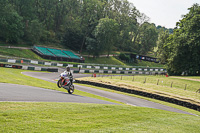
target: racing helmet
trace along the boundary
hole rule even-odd
[[[70,67],[68,65],[66,68],[66,71],[70,71]]]

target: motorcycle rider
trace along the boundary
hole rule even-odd
[[[70,72],[70,67],[68,65],[66,69],[67,69],[67,74],[70,79],[71,85],[73,84],[73,76],[71,70]]]
[[[65,70],[62,74],[64,77],[68,77],[70,80],[71,85],[73,85],[73,76],[71,70],[70,72],[70,67],[68,65],[66,68],[66,72]],[[65,80],[64,83],[62,84],[65,84]]]

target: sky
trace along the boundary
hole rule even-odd
[[[150,18],[150,22],[156,24],[156,26],[160,25],[165,27],[168,28],[173,28],[176,26],[176,22],[179,22],[182,18],[181,16],[186,14],[189,12],[188,9],[188,8],[192,7],[193,4],[196,3],[200,4],[200,0],[127,0],[132,3],[140,12],[145,14]]]

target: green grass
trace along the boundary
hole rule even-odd
[[[114,57],[105,57],[97,58],[85,57],[85,63],[100,64],[116,65],[127,66],[139,66],[160,67],[165,67],[161,64],[150,62],[142,61],[138,61],[138,63],[125,63],[119,60]],[[56,62],[52,60],[50,60],[44,59],[39,56],[33,52],[29,49],[22,49],[8,48],[0,47],[0,55],[7,56],[15,57],[20,58],[32,59],[39,60],[47,61],[51,61]],[[60,61],[55,61],[57,62],[62,63],[68,63],[66,62]],[[76,63],[70,62],[70,64],[78,64],[80,63]]]
[[[20,43],[18,44],[7,44],[3,42],[0,42],[0,46],[8,46],[21,47],[30,47],[30,45],[28,44],[24,44]]]
[[[163,64],[151,62],[146,61],[138,60],[138,63],[133,63],[129,65],[136,66],[143,66],[148,67],[146,66],[151,67],[160,67],[164,68],[165,66]]]
[[[19,47],[31,47],[32,45],[25,43],[11,44],[7,44],[3,42],[0,42],[0,46],[6,46]],[[63,45],[58,44],[60,43],[50,44],[49,43],[45,44],[40,43],[38,44],[34,44],[37,45],[42,46],[51,47],[64,48]]]
[[[117,65],[126,65],[126,64],[120,61],[113,57],[107,57],[109,58],[105,57],[97,58],[88,57],[84,57],[85,59],[85,63],[91,63],[98,64],[102,64]]]
[[[133,76],[123,76],[121,81],[121,76],[113,76],[111,80],[111,77],[107,77],[89,78],[81,78],[84,80],[99,82],[107,83],[119,86],[131,88],[138,90],[142,90],[148,92],[157,94],[169,97],[173,97],[179,99],[185,100],[189,102],[199,104],[200,102],[200,94],[195,92],[199,89],[200,83],[199,81],[194,81],[183,79],[179,79],[171,77],[157,76],[134,76],[134,82],[133,80]],[[187,85],[186,91],[185,89],[186,83]],[[144,82],[146,78],[146,83],[144,83]],[[172,83],[172,88],[171,89],[171,85]],[[159,84],[158,81],[159,79]]]
[[[14,57],[18,59],[22,59],[23,58],[27,59],[31,59],[43,61],[48,61],[53,62],[64,63],[75,64],[79,64],[81,63],[71,62],[60,61],[50,60],[44,59],[39,56],[33,52],[29,49],[22,49],[8,48],[4,48],[0,47],[0,56],[9,56]],[[36,65],[35,63],[34,65]]]
[[[0,55],[15,57],[22,58],[31,59],[47,61],[51,61],[56,62],[53,60],[47,60],[42,58],[30,50],[28,49],[20,49],[10,48],[6,48],[0,47]],[[99,58],[87,58],[86,56],[86,59],[85,63],[104,64],[121,65],[125,65],[124,63],[120,61],[113,57],[105,58],[107,57]],[[62,63],[79,64],[81,63],[66,62],[62,61],[55,61],[61,63]]]
[[[181,114],[165,111],[154,109],[138,107],[126,106],[109,105],[87,104],[65,103],[11,103],[5,102],[0,104],[0,132],[53,132],[106,132],[120,132],[118,133],[126,132],[153,133],[157,132],[164,133],[172,132],[177,133],[186,133],[190,132],[194,133],[198,133],[200,129],[199,125],[200,121],[200,118],[195,116]]]
[[[126,65],[131,66],[139,66],[148,67],[146,66],[153,67],[163,67],[161,68],[165,67],[163,64],[151,62],[140,60],[136,60],[139,62],[135,63],[134,62],[132,63],[125,63]],[[149,52],[146,56],[148,56],[156,58],[153,52]],[[121,53],[117,51],[115,51],[111,54],[119,55]],[[122,53],[135,54],[137,53],[125,52],[121,52]]]
[[[2,44],[0,40],[0,46],[8,46],[8,44],[3,43]]]
[[[157,58],[154,52],[149,52],[144,56],[147,56]]]
[[[21,49],[7,48],[1,48],[0,46],[0,55],[13,56],[14,57],[25,58],[29,59],[44,60],[42,58],[34,53],[29,49]]]
[[[199,132],[200,128],[199,126],[200,118],[196,116],[187,115],[160,110],[148,108],[136,107],[125,105],[108,105],[92,104],[70,103],[55,103],[15,102],[0,102],[0,132],[25,132],[23,133],[32,132],[98,132],[131,132],[142,132],[142,133],[146,132],[150,133],[159,132],[165,133],[172,132],[183,133],[192,132],[194,133]],[[0,68],[0,82],[27,85],[62,91],[66,90],[57,87],[55,83],[52,83],[20,74],[26,70],[11,69],[7,68]],[[80,95],[93,97],[110,101],[114,102],[108,99],[96,96],[79,91],[75,89],[75,94]]]
[[[110,57],[106,58],[108,57],[95,58],[89,57],[85,57],[85,63],[88,63],[101,64],[117,65],[128,66],[139,66],[148,67],[146,66],[151,67],[162,67],[163,69],[164,65],[158,63],[143,61],[138,60],[138,63],[126,63],[119,60],[114,57]]]

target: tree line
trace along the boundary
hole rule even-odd
[[[0,41],[8,43],[25,43],[31,45],[40,43],[49,44],[61,44],[67,48],[78,51],[86,51],[92,55],[97,56],[103,52],[109,55],[112,50],[119,50],[132,52],[145,55],[149,51],[153,50],[156,44],[160,30],[163,27],[156,27],[155,24],[149,23],[149,18],[144,14],[138,11],[134,5],[126,0],[0,0]]]
[[[126,0],[0,0],[0,42],[17,44],[18,43],[24,43],[31,45],[43,43],[44,44],[61,44],[65,47],[80,52],[85,51],[97,58],[101,53],[105,53],[109,55],[111,51],[115,50],[122,51],[126,51],[138,54],[144,55],[153,50],[156,51],[157,56],[162,63],[166,64],[169,74],[174,75],[179,75],[183,74],[192,75],[200,75],[200,6],[196,3],[189,9],[189,13],[183,16],[181,20],[176,25],[175,29],[166,29],[165,27],[159,26],[149,22],[149,18],[144,14],[137,10],[137,8],[131,3]]]
[[[200,7],[198,4],[194,4],[191,8],[187,9],[190,11],[185,15],[183,15],[182,19],[178,22],[176,24],[173,34],[169,34],[169,32],[164,31],[160,32],[158,39],[157,46],[157,55],[160,59],[162,63],[166,63],[167,68],[170,75],[182,75],[180,74],[189,75],[200,75]]]

